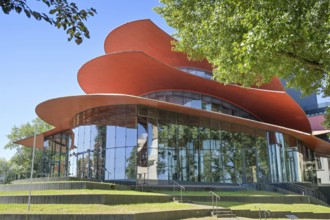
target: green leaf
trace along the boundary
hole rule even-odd
[[[75,41],[77,45],[78,43],[78,45],[82,43],[83,39],[82,41],[82,38],[76,38]]]
[[[85,32],[84,35],[86,38],[90,39],[90,34],[87,32]]]
[[[20,14],[22,10],[22,8],[17,6],[16,5],[15,10],[16,12]]]
[[[97,13],[96,9],[92,8],[90,10],[96,14],[97,14]]]
[[[13,9],[9,6],[2,6],[2,9],[5,14],[9,14],[9,12]]]
[[[41,20],[41,15],[37,12],[33,11],[32,14],[33,17],[37,20]]]
[[[55,14],[58,10],[56,8],[51,10],[50,9],[49,14]]]
[[[68,31],[67,29],[66,33],[71,35],[72,33],[72,36],[74,32],[73,28],[68,28]]]
[[[31,16],[31,14],[29,10],[25,9],[24,10],[24,11],[27,17],[30,18]]]

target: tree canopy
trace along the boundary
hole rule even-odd
[[[192,0],[181,1],[173,0],[160,0],[165,5],[156,9],[165,19],[170,26],[174,27],[177,31],[174,35],[180,40],[175,42],[175,50],[185,52],[192,58],[196,59],[205,58],[215,67],[214,72],[215,78],[224,83],[233,83],[247,86],[258,85],[269,81],[272,77],[277,76],[287,81],[290,87],[300,88],[305,95],[322,90],[326,95],[330,95],[330,2],[326,0],[313,0],[309,1],[289,0],[269,1],[271,0],[249,1],[216,0],[212,1]]]
[[[29,6],[26,2],[26,0],[0,0],[0,6],[5,14],[9,14],[12,12],[16,12],[20,14],[22,12],[29,18],[33,17],[37,20],[41,20],[45,21],[59,29],[61,28],[66,31],[69,36],[68,41],[70,41],[74,38],[76,43],[78,44],[82,43],[84,38],[90,38],[90,34],[87,28],[84,23],[90,16],[94,16],[96,12],[95,8],[84,9],[80,10],[76,4],[72,2],[68,2],[67,0],[38,0],[36,1],[41,2],[49,8],[49,12],[45,13],[33,10]]]
[[[6,183],[18,178],[28,178],[30,175],[32,155],[32,147],[23,147],[19,145],[15,144],[16,141],[30,137],[34,137],[34,128],[36,124],[37,133],[41,133],[51,129],[52,127],[43,121],[39,118],[35,118],[31,123],[26,123],[19,126],[13,126],[11,130],[10,134],[7,135],[9,142],[5,145],[4,149],[16,149],[16,152],[11,159],[7,162],[7,169],[0,170],[0,175],[7,176],[7,178],[2,181]],[[42,173],[42,151],[35,151],[35,160],[36,162],[34,168],[34,175],[39,177]],[[6,164],[3,160],[2,162],[4,164]],[[11,175],[8,177],[9,173]]]
[[[21,148],[21,146],[16,144],[15,143],[15,142],[29,137],[33,137],[34,135],[34,128],[36,124],[36,127],[37,133],[41,133],[46,131],[52,129],[52,126],[49,125],[39,118],[37,118],[32,121],[32,123],[25,123],[19,126],[14,125],[11,130],[10,134],[6,135],[9,141],[5,146],[4,148],[7,149],[16,149]]]
[[[190,58],[195,59],[206,58],[214,67],[214,79],[226,84],[239,84],[244,86],[259,85],[268,82],[275,76],[287,81],[287,86],[301,90],[304,95],[323,92],[326,96],[330,96],[330,0],[311,0],[307,1],[293,0],[282,0],[274,1],[270,0],[248,1],[216,0],[209,1],[199,0],[161,0],[163,6],[156,8],[157,12],[162,15],[169,25],[176,29],[175,37],[179,40],[174,42],[175,50],[187,53]]]

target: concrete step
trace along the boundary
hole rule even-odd
[[[224,208],[220,208],[220,209],[215,210],[211,212],[212,217],[213,216],[216,216],[217,218],[226,219],[236,219],[236,215],[232,213],[233,212],[229,209]]]
[[[232,214],[219,214],[218,213],[217,218],[236,218],[236,215],[231,213]]]
[[[213,215],[215,215],[223,213],[231,213],[233,212],[229,209],[223,208],[218,208],[220,209],[216,209],[210,213]]]
[[[193,203],[193,201],[192,200],[188,200],[183,198],[181,202],[181,199],[179,198],[173,198],[171,199],[175,202],[179,202],[182,203],[180,202],[185,203]]]
[[[223,218],[219,218],[217,219],[226,220],[238,220],[238,218],[236,217],[221,217]]]

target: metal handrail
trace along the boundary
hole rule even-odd
[[[220,203],[220,196],[213,192],[214,191],[209,191],[209,194],[211,194],[212,200],[212,212],[216,211],[215,210],[214,205],[216,208],[217,214],[218,212],[218,208],[219,210],[218,204],[218,200]]]
[[[270,210],[262,210],[264,213],[264,219],[267,220],[267,215],[268,213],[268,218],[269,216],[270,218],[271,214]]]
[[[286,183],[278,184],[276,185],[280,186],[280,187],[284,185],[283,189],[284,188],[291,191],[296,193],[313,197],[318,199],[326,203],[327,203],[327,199],[326,196],[317,189],[313,189],[303,186],[294,183],[290,183],[286,182]]]
[[[259,209],[259,220],[263,219],[262,218],[262,217],[261,213],[264,212],[264,219],[267,220],[267,213],[269,218],[271,215],[271,214],[270,210],[261,210],[261,208],[256,206],[257,207],[254,207]]]
[[[176,186],[180,187],[180,198],[181,204],[183,200],[182,199],[182,191],[185,191],[185,187],[181,185],[175,181],[172,181],[173,186],[173,190],[174,200],[175,198],[175,188]]]

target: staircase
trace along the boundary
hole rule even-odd
[[[212,209],[211,214],[212,216],[216,216],[217,218],[226,219],[236,219],[236,215],[232,213],[233,212],[229,209],[223,208],[219,208],[218,203],[219,201],[220,203],[220,196],[215,193],[216,192],[210,191],[209,192],[210,196],[211,194],[212,202]]]
[[[212,216],[216,216],[217,218],[224,219],[236,219],[236,215],[232,213],[233,212],[229,209],[223,208],[220,208],[213,210],[211,213]]]

